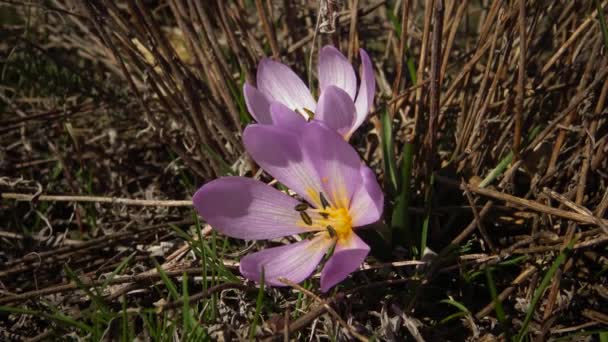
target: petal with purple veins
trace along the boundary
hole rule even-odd
[[[240,270],[242,275],[246,278],[258,282],[264,269],[265,283],[274,286],[287,286],[278,279],[281,277],[285,278],[295,283],[300,283],[312,274],[333,242],[322,233],[310,240],[305,240],[292,244],[279,247],[265,249],[259,252],[245,256],[240,262]]]
[[[353,196],[349,210],[352,220],[353,227],[357,227],[373,223],[379,220],[383,212],[384,196],[379,184],[374,173],[369,167],[362,165],[360,170],[363,181],[363,184]]]
[[[320,97],[315,115],[315,119],[323,122],[330,128],[334,129],[343,136],[347,136],[348,135],[355,120],[356,110],[353,100],[345,91],[333,85],[332,85],[325,88]]]
[[[270,99],[263,93],[254,87],[250,85],[245,83],[243,89],[245,102],[249,112],[254,118],[258,123],[267,124],[271,124],[272,122],[270,110]]]
[[[341,135],[319,122],[311,122],[302,134],[301,143],[305,159],[316,170],[317,176],[321,183],[323,192],[325,197],[333,207],[349,208],[352,195],[361,187],[362,181],[360,172],[361,160],[354,148],[345,141]]]
[[[193,197],[193,203],[197,211],[207,223],[219,232],[228,236],[248,240],[269,239],[302,233],[313,230],[304,223],[299,213],[293,208],[300,203],[295,199],[259,181],[242,177],[222,177],[207,183],[197,191]]]
[[[302,113],[307,109],[314,112],[316,104],[309,89],[299,77],[288,67],[281,63],[273,61],[265,57],[260,63],[257,72],[257,81],[258,89],[266,95],[274,100],[282,103],[292,110],[297,110]]]
[[[247,150],[258,164],[272,176],[317,207],[321,207],[320,192],[328,200],[333,207],[350,208],[353,196],[364,184],[361,172],[361,159],[355,150],[335,131],[327,127],[321,122],[314,121],[303,125],[301,130],[294,131],[277,126],[261,125],[248,125],[243,134],[243,139]]]
[[[344,90],[353,100],[355,99],[357,82],[355,73],[353,68],[346,57],[341,52],[331,45],[329,45],[322,48],[319,54],[318,74],[321,93],[323,93],[328,86],[336,86]]]
[[[367,116],[370,109],[372,107],[375,93],[375,80],[372,62],[364,49],[360,49],[361,67],[361,82],[355,103],[357,114],[353,127],[353,131],[357,129],[363,122]]]
[[[316,172],[317,165],[312,163],[303,153],[304,148],[301,137],[303,133],[308,130],[309,123],[304,123],[303,129],[295,131],[280,126],[255,124],[247,126],[243,133],[243,139],[246,150],[261,167],[280,182],[304,198],[310,203],[318,205],[319,201],[317,197],[322,188],[321,181]]]
[[[272,118],[272,124],[283,127],[290,130],[296,131],[301,129],[307,123],[306,119],[301,115],[295,112],[279,102],[273,102],[270,106],[270,114]]]
[[[340,241],[336,244],[333,255],[332,255],[324,266],[321,275],[321,291],[326,292],[334,286],[345,279],[348,275],[358,269],[363,262],[370,251],[370,247],[354,233],[351,233],[349,237],[344,241]]]

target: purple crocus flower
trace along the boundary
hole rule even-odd
[[[363,49],[359,49],[362,68],[360,84],[357,92],[357,80],[354,69],[345,56],[337,49],[329,45],[322,48],[319,54],[318,73],[319,78],[320,96],[317,104],[309,89],[301,79],[286,65],[267,58],[262,59],[257,69],[257,88],[248,84],[244,85],[245,100],[249,111],[259,124],[275,124],[271,108],[271,103],[278,102],[308,118],[310,113],[314,113],[314,119],[325,122],[327,126],[337,131],[347,139],[364,121],[373,103],[375,88],[375,81],[372,64],[368,55]]]
[[[376,222],[380,218],[383,208],[383,195],[373,172],[363,164],[357,153],[339,134],[317,121],[307,123],[303,118],[284,106],[274,104],[273,110],[281,119],[278,125],[251,124],[243,132],[244,144],[248,152],[257,163],[272,176],[299,195],[299,199],[290,196],[260,181],[242,177],[223,177],[207,183],[197,191],[193,198],[194,205],[199,214],[216,230],[230,237],[250,240],[271,239],[298,234],[309,233],[299,242],[279,247],[269,248],[242,258],[240,262],[240,270],[243,276],[254,281],[259,281],[264,268],[265,283],[275,286],[285,286],[278,278],[284,277],[298,284],[312,274],[326,253],[334,246],[333,253],[324,265],[321,275],[321,291],[326,291],[344,279],[362,263],[370,250],[369,246],[354,233],[355,228]]]

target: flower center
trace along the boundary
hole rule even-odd
[[[343,196],[335,196],[330,197],[333,201],[329,201],[322,192],[316,192],[312,189],[308,189],[308,193],[313,202],[315,207],[311,207],[308,203],[304,202],[297,204],[293,209],[299,213],[300,219],[297,224],[305,228],[310,232],[320,232],[314,235],[325,234],[327,238],[338,242],[349,239],[350,235],[353,230],[352,223],[352,219],[348,209],[349,201]],[[328,180],[324,178],[322,180],[325,184]]]
[[[337,208],[327,207],[324,209],[315,209],[319,217],[314,223],[326,229],[330,237],[340,240],[347,239],[352,231],[352,220],[347,209],[343,208]]]
[[[323,194],[319,193],[319,208],[311,208],[308,204],[303,202],[295,206],[295,210],[300,213],[300,218],[299,225],[306,227],[312,231],[316,231],[325,232],[330,239],[342,240],[347,239],[352,231],[352,219],[348,210],[342,206],[334,205],[330,204]]]

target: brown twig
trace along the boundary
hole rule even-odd
[[[308,296],[312,298],[324,307],[326,311],[330,313],[343,327],[349,331],[349,333],[360,341],[366,342],[370,340],[368,338],[360,334],[352,327],[341,318],[340,316],[327,302],[320,298],[310,291],[295,283],[285,278],[279,278],[279,281],[296,289],[302,292]]]
[[[349,30],[348,51],[348,60],[352,63],[353,58],[356,54],[356,48],[358,39],[357,38],[358,10],[359,4],[359,0],[353,0],[351,3],[351,12],[350,14],[351,18]]]
[[[99,286],[107,282],[110,285],[129,283],[137,283],[141,285],[146,284],[152,284],[157,281],[161,280],[161,276],[158,272],[150,274],[127,276],[118,276],[109,280],[104,279],[98,280],[84,279],[80,279],[80,284],[73,282],[49,286],[43,289],[23,293],[19,294],[0,297],[0,304],[4,305],[18,302],[22,302],[27,300],[49,295],[77,290],[81,285],[87,288]],[[204,275],[202,268],[198,267],[187,268],[171,270],[164,272],[169,277],[181,277],[184,273],[190,276]]]
[[[519,158],[519,153],[521,141],[522,121],[525,92],[525,74],[526,52],[526,7],[525,0],[519,0],[519,14],[518,18],[519,38],[519,57],[518,70],[517,87],[516,91],[517,95],[515,101],[516,102],[513,147],[512,147],[514,155],[513,161],[516,162]]]
[[[62,202],[77,202],[100,203],[106,203],[133,206],[183,207],[192,207],[192,200],[150,200],[134,199],[114,197],[74,195],[38,195],[40,196],[18,193],[1,193],[0,198],[4,199],[28,202],[39,201]]]
[[[525,199],[493,190],[470,185],[457,185],[457,182],[441,176],[437,176],[436,179],[444,184],[452,186],[456,186],[464,190],[466,188],[475,193],[498,200],[501,200],[515,205],[522,206],[535,211],[585,224],[596,225],[600,223],[604,224],[608,224],[608,220],[600,220],[598,223],[597,218],[592,216],[579,214],[574,212],[559,209],[544,205],[535,201]]]
[[[264,7],[261,0],[255,0],[255,3],[259,18],[261,22],[262,26],[267,38],[273,54],[274,59],[277,60],[280,58],[280,53],[276,38],[273,29],[270,24],[269,16],[264,9]]]
[[[254,289],[242,283],[228,282],[230,283],[224,283],[213,286],[199,293],[192,295],[188,298],[188,303],[191,305],[199,301],[204,298],[208,297],[214,293],[223,291],[227,289],[252,290]],[[167,311],[178,309],[183,307],[184,303],[183,299],[165,303],[157,307],[156,312],[160,314]]]

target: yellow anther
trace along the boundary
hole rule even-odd
[[[330,227],[333,229],[326,229],[331,238],[336,237],[340,240],[348,237],[352,231],[352,220],[347,209],[343,208],[338,208],[326,207],[328,208],[314,210],[321,216],[315,220],[314,224],[325,228]]]

